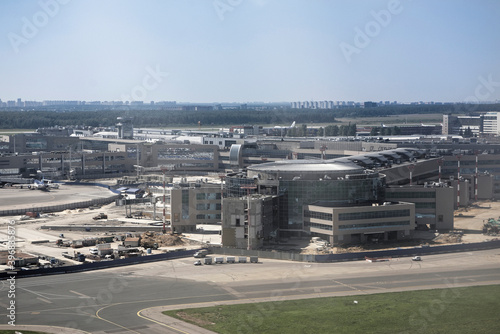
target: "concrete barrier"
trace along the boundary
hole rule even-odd
[[[317,255],[315,254],[304,254],[289,252],[269,251],[249,250],[211,246],[207,249],[212,253],[224,255],[243,256],[257,256],[260,258],[265,258],[281,260],[288,260],[304,262],[338,262],[345,261],[364,260],[366,256],[372,258],[395,257],[407,257],[419,255],[448,253],[451,252],[460,252],[500,248],[500,239],[494,241],[484,242],[464,244],[440,245],[427,247],[418,247],[401,249],[374,251],[358,252],[354,253],[332,254]]]
[[[32,270],[26,270],[16,271],[14,275],[10,272],[0,272],[0,279],[6,279],[12,276],[17,278],[33,276],[37,276],[59,274],[70,273],[116,267],[151,262],[161,261],[192,256],[196,252],[201,249],[193,249],[191,250],[187,250],[158,254],[114,260],[80,264],[78,265],[64,266],[52,268],[43,268]]]

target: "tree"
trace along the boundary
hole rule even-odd
[[[332,128],[332,136],[339,136],[340,130],[338,126],[336,125],[335,124]]]
[[[323,137],[325,134],[324,128],[322,127],[321,126],[318,130],[318,135],[319,137]]]
[[[306,124],[302,124],[301,127],[302,136],[305,137],[307,137],[307,126]]]
[[[348,128],[348,136],[356,136],[357,132],[357,127],[355,123],[354,124],[350,124]]]
[[[377,136],[379,132],[379,128],[377,127],[372,127],[370,132],[370,136]]]
[[[344,125],[341,125],[339,129],[339,135],[342,136],[347,136],[348,130],[348,126]]]

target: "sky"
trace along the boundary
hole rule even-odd
[[[500,0],[179,0],[0,0],[0,100],[5,101],[19,98],[26,100],[147,101],[210,102],[281,102],[321,100],[344,101],[400,101],[480,102],[500,100]]]

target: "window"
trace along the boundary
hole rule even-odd
[[[189,219],[189,190],[187,189],[183,189],[182,192],[182,219]]]
[[[219,203],[199,203],[196,205],[196,209],[199,210],[221,210],[221,204]]]
[[[391,199],[421,198],[435,198],[436,196],[435,192],[433,191],[421,192],[415,191],[417,192],[393,192],[387,191],[386,194],[386,198]]]
[[[409,208],[404,210],[379,211],[358,212],[344,213],[339,214],[339,221],[352,220],[373,219],[384,218],[399,217],[403,217],[410,216],[410,212]]]
[[[304,217],[307,218],[313,218],[323,220],[332,221],[333,219],[333,215],[330,213],[317,212],[313,211],[305,210],[304,213]]]
[[[196,199],[199,200],[214,200],[221,199],[221,193],[199,193],[197,194],[196,195]]]
[[[420,209],[435,209],[436,207],[436,206],[435,202],[419,202],[415,203],[415,208]]]
[[[396,221],[394,222],[383,222],[373,223],[353,224],[339,225],[339,229],[341,230],[352,229],[356,229],[377,228],[385,227],[398,226],[403,226],[410,225],[410,221]]]

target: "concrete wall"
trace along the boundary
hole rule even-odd
[[[338,262],[358,260],[363,260],[367,257],[376,258],[385,257],[383,258],[416,256],[456,252],[462,252],[500,248],[500,240],[466,244],[459,244],[424,247],[417,247],[401,249],[378,251],[358,252],[339,254],[334,254],[320,255],[293,253],[289,252],[248,250],[223,247],[208,247],[211,253],[236,256],[258,256],[260,262],[262,258],[266,258],[282,260],[289,260],[307,262]]]
[[[453,199],[454,189],[449,187],[444,188],[436,188],[436,207],[435,212],[436,216],[435,225],[435,229],[440,230],[452,230],[454,227],[454,201]]]

